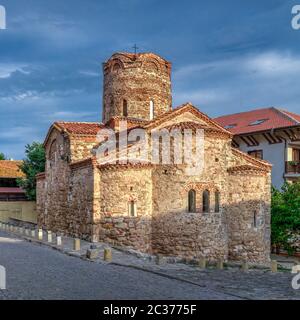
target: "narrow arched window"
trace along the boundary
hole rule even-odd
[[[203,212],[204,212],[208,213],[210,209],[210,192],[207,190],[206,189],[203,193]]]
[[[128,116],[128,105],[127,100],[124,99],[123,102],[123,116],[126,117]]]
[[[130,201],[129,204],[129,216],[131,217],[135,217],[137,216],[136,203],[135,201]]]
[[[215,193],[215,211],[216,213],[220,212],[220,193],[221,192],[217,191]]]
[[[196,212],[196,191],[192,189],[192,190],[189,191],[188,196],[188,212]]]
[[[150,120],[153,120],[154,118],[154,111],[155,113],[154,107],[154,103],[151,99],[150,104]]]
[[[256,228],[257,226],[257,211],[254,211],[253,218],[253,227]]]

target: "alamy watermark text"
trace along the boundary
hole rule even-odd
[[[4,6],[2,5],[0,5],[0,30],[2,30],[6,29],[6,10]]]

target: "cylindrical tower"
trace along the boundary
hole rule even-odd
[[[145,120],[151,120],[164,113],[171,110],[172,106],[171,81],[171,63],[157,55],[152,53],[140,53],[136,54],[128,53],[115,53],[108,61],[103,64],[104,79],[103,102],[103,122],[106,123],[113,117],[122,117],[135,118]]]

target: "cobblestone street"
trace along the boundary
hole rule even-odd
[[[292,274],[288,272],[281,272],[274,274],[264,270],[252,270],[246,273],[235,269],[223,270],[201,270],[195,267],[182,264],[168,264],[158,265],[154,263],[117,250],[113,250],[113,261],[110,265],[99,259],[95,262],[86,261],[54,250],[46,246],[28,242],[19,237],[0,231],[0,264],[6,268],[7,274],[7,290],[0,291],[0,299],[300,299],[300,291],[292,289],[291,284]],[[88,247],[88,243],[83,243],[82,248]]]

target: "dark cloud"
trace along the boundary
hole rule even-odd
[[[141,51],[155,51],[174,63],[173,88],[175,105],[190,100],[212,116],[268,105],[278,105],[299,113],[298,102],[300,96],[298,88],[300,32],[294,31],[290,25],[293,1],[280,0],[252,1],[223,0],[205,1],[117,0],[113,1],[105,0],[63,0],[0,0],[7,10],[8,29],[0,32],[0,116],[1,122],[0,151],[15,159],[23,157],[24,145],[34,140],[42,141],[49,126],[54,120],[98,121],[101,116],[102,75],[101,64],[115,51],[132,50],[133,43],[137,43]]]

